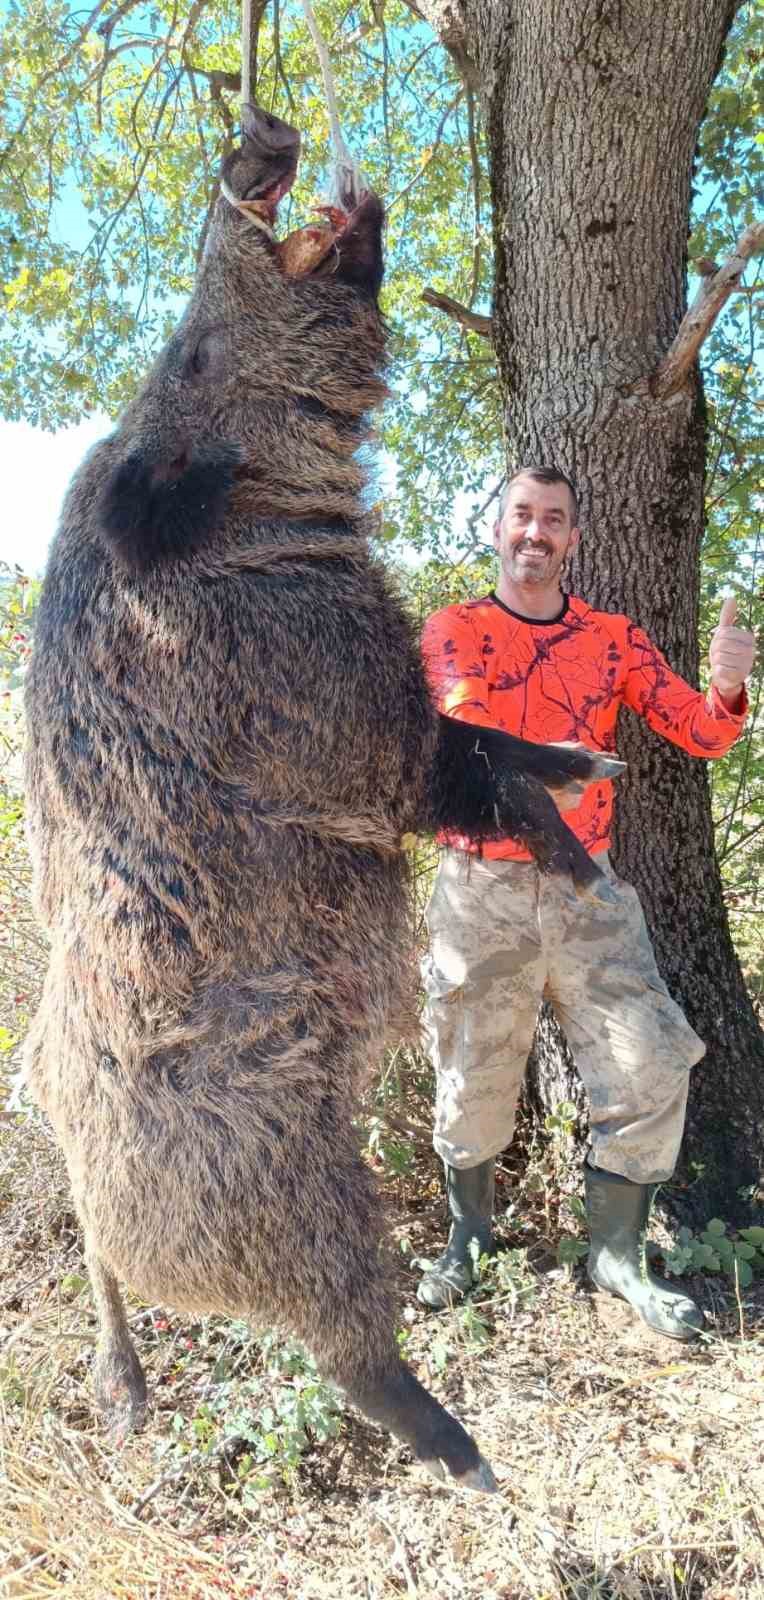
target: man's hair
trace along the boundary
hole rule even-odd
[[[498,520],[501,521],[505,510],[509,492],[519,477],[527,477],[537,482],[548,484],[564,483],[570,493],[572,511],[572,525],[576,526],[578,522],[579,509],[577,493],[572,481],[562,470],[552,466],[541,466],[531,465],[518,468],[510,474],[499,498],[498,509]]]

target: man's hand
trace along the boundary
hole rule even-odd
[[[747,629],[736,626],[737,603],[733,597],[723,600],[719,623],[712,636],[709,653],[711,669],[711,681],[724,701],[732,706],[738,701],[746,679],[751,671],[755,656],[755,636]]]

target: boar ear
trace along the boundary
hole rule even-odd
[[[364,195],[346,227],[336,240],[336,249],[339,260],[334,274],[343,281],[352,284],[376,297],[381,286],[384,270],[382,239],[384,213],[382,205],[377,195],[370,191]]]
[[[241,452],[238,446],[221,442],[165,456],[134,452],[121,461],[104,482],[96,504],[96,513],[102,538],[119,562],[135,575],[187,557],[210,541],[223,518]]]

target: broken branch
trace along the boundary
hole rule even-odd
[[[424,303],[443,311],[463,326],[485,338],[492,340],[492,321],[491,317],[477,313],[448,296],[428,287],[422,291],[420,298]]]
[[[742,233],[732,256],[712,274],[704,277],[696,298],[684,317],[672,344],[650,381],[650,390],[655,398],[665,400],[682,387],[697,357],[699,351],[730,295],[736,290],[749,260],[764,250],[764,224],[752,224]]]

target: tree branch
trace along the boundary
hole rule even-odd
[[[463,87],[460,85],[454,97],[442,114],[431,146],[425,158],[412,177],[387,205],[386,212],[388,216],[392,210],[410,191],[420,179],[438,152],[442,140],[445,127],[448,119],[459,103],[464,92]]]
[[[464,327],[490,340],[492,339],[492,319],[487,316],[474,312],[457,301],[428,287],[423,290],[420,296],[422,302],[445,312]]]
[[[257,56],[259,32],[268,0],[242,0],[242,38],[241,49],[242,69],[240,91],[243,105],[254,103],[256,99],[257,83]]]
[[[650,390],[655,398],[665,400],[682,387],[697,357],[699,351],[729,297],[738,287],[740,279],[750,259],[764,250],[764,223],[751,225],[740,236],[734,254],[713,274],[704,277],[695,300],[683,319],[673,343],[650,381]]]
[[[405,0],[406,4],[416,17],[429,23],[452,58],[465,84],[476,95],[480,87],[478,69],[469,47],[470,31],[459,0]]]
[[[54,77],[62,77],[64,70],[76,56],[84,40],[98,18],[108,4],[108,0],[99,0],[86,18],[67,51],[41,74],[29,94],[27,108],[18,127],[12,131],[4,147],[0,152],[0,167],[2,167],[25,131],[28,124],[39,103],[40,90]]]
[[[200,77],[204,77],[210,84],[211,92],[214,98],[224,89],[234,94],[239,95],[241,91],[241,74],[220,69],[207,69],[189,61],[184,60],[184,65],[195,74]]]
[[[468,125],[468,134],[472,175],[474,202],[474,240],[472,278],[469,299],[470,310],[478,294],[480,281],[482,245],[481,188],[481,174],[476,131],[475,98],[469,87],[466,94]]]

